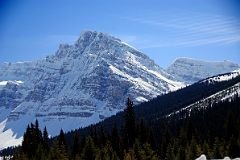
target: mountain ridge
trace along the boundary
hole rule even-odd
[[[223,61],[208,61],[185,57],[180,57],[176,59],[173,62],[166,70],[169,74],[173,75],[177,80],[191,84],[200,80],[219,74],[221,74],[233,71],[240,68],[240,65],[227,60]]]

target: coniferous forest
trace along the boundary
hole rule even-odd
[[[240,98],[236,96],[229,101],[222,101],[204,108],[197,108],[191,112],[191,116],[184,118],[178,118],[182,116],[164,118],[149,122],[142,119],[138,119],[135,114],[132,101],[128,99],[126,108],[123,115],[124,122],[121,127],[113,125],[111,130],[106,129],[104,125],[92,125],[89,130],[89,133],[81,135],[77,130],[66,135],[61,129],[59,136],[49,140],[46,126],[42,132],[37,121],[33,124],[28,125],[23,139],[22,146],[14,149],[13,155],[12,159],[17,160],[33,159],[40,160],[63,160],[68,159],[79,160],[116,160],[120,159],[127,160],[153,160],[157,159],[176,160],[192,160],[204,154],[209,158],[213,158],[217,159],[227,156],[235,158],[240,156]]]

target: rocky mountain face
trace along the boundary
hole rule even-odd
[[[162,94],[184,87],[183,83],[175,81],[172,76],[166,72],[157,65],[149,57],[116,38],[106,34],[92,31],[86,31],[80,34],[80,38],[72,45],[65,44],[60,46],[56,54],[49,56],[44,59],[32,62],[6,63],[0,67],[0,121],[0,148],[7,147],[11,143],[12,145],[21,143],[21,138],[27,124],[38,118],[41,127],[47,126],[49,133],[53,136],[58,134],[61,127],[66,131],[96,123],[124,109],[127,97],[131,97],[135,104],[151,99],[156,96]]]
[[[171,65],[167,68],[167,72],[172,75],[178,80],[182,82],[184,82],[188,84],[191,84],[200,80],[219,74],[227,73],[236,70],[240,68],[240,66],[237,64],[233,63],[229,61],[217,62],[210,62],[204,61],[188,58],[179,58],[175,60],[172,65]]]

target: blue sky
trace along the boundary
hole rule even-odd
[[[60,43],[74,43],[82,31],[89,29],[108,33],[120,38],[145,53],[153,59],[161,66],[165,68],[177,57],[189,57],[212,61],[216,61],[229,60],[240,64],[240,3],[236,0],[144,0],[120,0],[116,1],[112,0],[44,0],[39,1],[29,0],[0,0],[0,62],[10,61],[10,62],[34,60],[55,53]]]

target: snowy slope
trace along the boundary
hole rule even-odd
[[[184,82],[188,84],[191,84],[200,80],[216,75],[226,73],[239,69],[240,67],[238,64],[235,64],[229,61],[217,62],[210,62],[199,60],[188,58],[178,58],[167,68],[167,72],[172,75],[177,79],[182,82]]]
[[[185,116],[189,116],[191,115],[191,111],[194,109],[204,108],[209,106],[209,103],[213,104],[216,103],[221,102],[219,101],[229,100],[233,97],[237,95],[240,96],[240,82],[239,82],[234,85],[230,87],[216,93],[208,97],[196,102],[178,110],[171,113],[166,116],[167,117],[173,116],[183,111],[187,115]],[[235,78],[240,76],[240,70],[236,71],[220,75],[209,78],[206,79],[199,82],[200,83],[214,83],[222,81],[227,81]]]
[[[0,67],[0,109],[4,115],[0,114],[0,119],[4,125],[3,129],[0,133],[0,137],[10,130],[12,135],[10,139],[0,139],[0,148],[7,146],[2,143],[15,138],[17,140],[22,136],[27,124],[38,119],[40,123],[41,127],[47,126],[49,133],[53,136],[58,134],[61,127],[66,131],[85,126],[98,122],[120,111],[124,108],[127,97],[131,97],[136,104],[145,101],[162,94],[184,87],[183,83],[175,81],[172,77],[157,65],[149,57],[123,42],[119,39],[103,33],[90,31],[86,31],[81,34],[79,39],[72,45],[65,44],[60,46],[56,54],[49,56],[44,59],[32,62],[6,63]]]
[[[206,82],[211,83],[217,82],[226,81],[236,78],[236,77],[240,76],[240,68],[239,70],[235,70],[231,72],[223,74],[220,74],[216,76],[210,77],[206,79],[201,81],[200,84],[202,81],[202,83]]]

